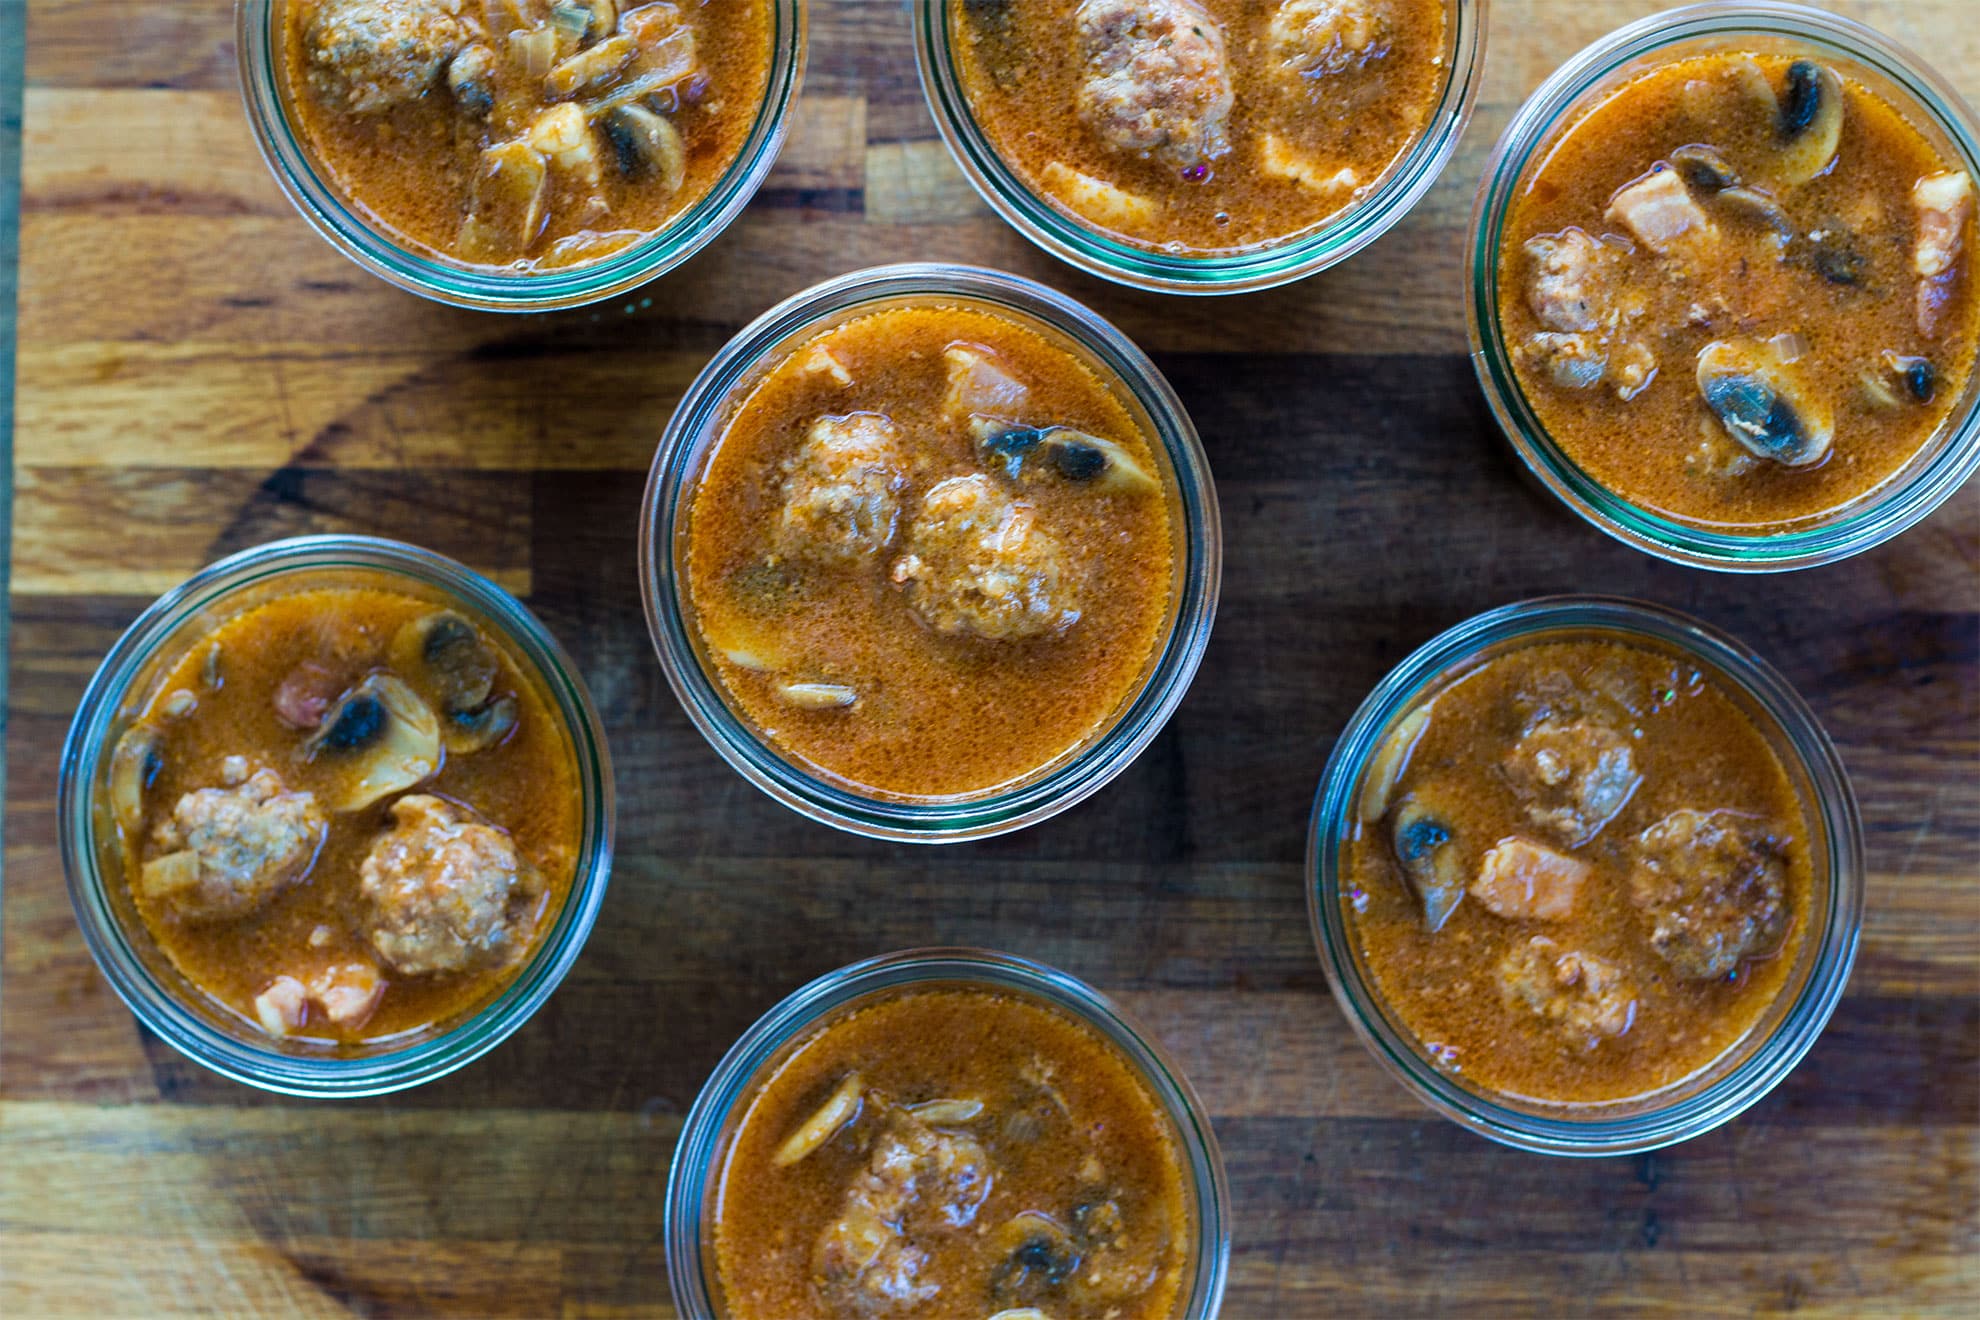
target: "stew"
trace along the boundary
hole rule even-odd
[[[545,697],[493,633],[457,611],[380,587],[298,590],[229,618],[178,658],[114,750],[103,809],[116,826],[136,910],[178,971],[214,1002],[268,1034],[323,1049],[414,1034],[472,1010],[505,986],[554,920],[571,885],[579,845],[580,805],[573,752]]]
[[[1263,4],[1214,0],[950,0],[951,44],[965,98],[978,126],[1002,160],[1035,194],[1088,225],[1135,245],[1185,253],[1216,253],[1274,243],[1315,228],[1371,191],[1424,132],[1447,81],[1447,0],[1287,0]]]
[[[1359,825],[1346,848],[1344,891],[1359,952],[1383,1000],[1440,1066],[1501,1095],[1562,1104],[1613,1102],[1664,1089],[1706,1068],[1742,1040],[1780,995],[1808,929],[1812,863],[1803,808],[1769,741],[1717,681],[1682,659],[1620,642],[1537,642],[1489,660],[1401,718],[1370,766],[1359,800]]]
[[[1130,1063],[1089,1027],[1038,1003],[998,991],[944,988],[913,991],[857,1008],[802,1040],[753,1096],[722,1158],[714,1236],[717,1271],[728,1312],[739,1320],[898,1316],[969,1320],[1043,1313],[1055,1320],[1151,1320],[1176,1314],[1194,1239],[1183,1168],[1173,1128]]]
[[[1933,442],[1966,389],[1980,332],[1968,251],[1974,205],[1972,181],[1913,123],[1917,108],[1896,104],[1839,68],[1808,58],[1729,51],[1678,59],[1634,78],[1572,123],[1513,202],[1498,271],[1502,325],[1524,396],[1565,456],[1622,498],[1678,521],[1756,534],[1830,515],[1878,488]]]
[[[285,0],[284,94],[297,132],[330,184],[379,228],[418,249],[464,262],[524,271],[576,265],[609,255],[662,228],[707,193],[740,153],[765,92],[771,59],[770,0],[712,0],[701,4],[604,0]]]
[[[984,307],[917,305],[868,312],[820,335],[770,366],[737,406],[709,456],[691,502],[684,577],[705,654],[741,715],[786,754],[864,791],[923,798],[982,793],[1040,773],[1086,743],[1140,690],[1158,650],[1176,592],[1176,486],[1121,394],[1064,345]]]

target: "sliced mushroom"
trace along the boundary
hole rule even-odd
[[[442,751],[439,723],[430,707],[402,680],[390,674],[372,674],[336,701],[304,748],[312,759],[346,760],[356,773],[337,793],[324,795],[331,809],[341,812],[358,811],[387,795],[411,787],[432,776],[439,769]]]
[[[1819,463],[1829,452],[1833,438],[1833,421],[1826,407],[1809,393],[1792,364],[1785,363],[1772,345],[1747,339],[1732,339],[1710,342],[1697,356],[1697,382],[1702,396],[1731,437],[1754,455],[1794,468]]]
[[[1049,472],[1062,479],[1111,493],[1147,494],[1160,490],[1158,481],[1118,443],[1065,426],[1015,427],[992,417],[973,416],[969,423],[980,453],[987,463],[1000,466],[1012,481],[1037,472]]]
[[[807,681],[787,681],[776,684],[775,691],[781,700],[799,709],[816,711],[851,707],[858,701],[857,690],[845,685]]]
[[[387,656],[394,669],[417,682],[429,700],[446,712],[475,710],[487,703],[500,670],[498,660],[472,623],[459,613],[443,610],[412,620],[396,631]]]
[[[863,1084],[859,1073],[853,1073],[844,1079],[822,1106],[781,1144],[773,1156],[773,1165],[785,1167],[798,1162],[821,1147],[843,1128],[857,1117],[862,1104]]]
[[[411,681],[420,694],[440,716],[441,733],[449,753],[469,754],[497,745],[515,728],[520,707],[513,694],[491,699],[501,666],[495,653],[469,619],[453,611],[439,611],[408,622],[394,636],[387,655],[395,671]]]
[[[1407,768],[1410,757],[1428,726],[1435,699],[1410,710],[1392,729],[1370,762],[1361,793],[1359,816],[1363,822],[1373,823],[1386,815],[1394,788]]]
[[[1770,228],[1785,238],[1792,238],[1796,231],[1794,224],[1777,201],[1765,192],[1755,188],[1743,186],[1733,186],[1715,193],[1716,204],[1737,218]]]
[[[676,192],[685,180],[686,150],[681,134],[669,119],[643,106],[629,104],[615,107],[602,117],[601,122],[614,151],[621,172],[630,177],[651,179],[668,193]]]
[[[1936,372],[1931,360],[1925,357],[1901,355],[1887,350],[1882,356],[1887,367],[1903,384],[1908,394],[1919,403],[1928,402],[1933,398],[1936,387]]]
[[[1450,826],[1412,793],[1397,806],[1392,833],[1394,851],[1406,877],[1422,905],[1425,927],[1430,933],[1438,932],[1462,901],[1470,878],[1464,872],[1461,855]]]
[[[500,745],[513,731],[519,721],[519,703],[513,695],[505,695],[474,711],[446,712],[442,721],[442,737],[448,752],[465,756]]]
[[[1027,1210],[1006,1221],[992,1234],[992,1248],[1004,1258],[992,1271],[990,1278],[991,1297],[997,1301],[1031,1301],[1043,1293],[1054,1292],[1064,1286],[1080,1268],[1081,1254],[1069,1231],[1056,1220],[1041,1212]]]
[[[1791,63],[1787,76],[1786,95],[1780,100],[1777,117],[1778,135],[1786,143],[1777,161],[1776,176],[1784,185],[1799,185],[1825,172],[1833,162],[1839,145],[1843,116],[1844,88],[1839,76],[1831,69],[1802,58]]]
[[[476,44],[465,47],[454,55],[448,64],[446,74],[447,86],[457,106],[474,117],[485,118],[493,111],[495,102],[497,59],[493,50],[484,45]]]
[[[596,43],[579,50],[560,61],[544,76],[543,85],[546,94],[552,97],[567,97],[586,89],[607,85],[630,64],[639,51],[631,37],[620,35]]]
[[[971,1122],[981,1115],[985,1107],[981,1101],[972,1099],[941,1098],[907,1106],[906,1110],[922,1122],[932,1125],[946,1125]]]
[[[1740,185],[1743,181],[1737,171],[1716,148],[1702,144],[1689,144],[1678,148],[1670,154],[1671,163],[1688,186],[1701,192],[1715,194]]]
[[[152,727],[135,724],[121,736],[113,751],[108,776],[108,795],[114,820],[125,837],[134,839],[143,825],[144,795],[156,778],[163,764],[159,735]]]

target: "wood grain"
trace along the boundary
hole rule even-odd
[[[864,955],[929,942],[977,942],[1054,962],[1116,994],[1173,1049],[1214,1113],[1237,1203],[1229,1316],[1972,1314],[1980,1292],[1980,487],[1880,551],[1809,573],[1752,581],[1676,570],[1599,537],[1520,479],[1476,392],[1462,334],[1461,231],[1485,154],[1513,107],[1561,58],[1654,5],[1633,0],[1497,0],[1479,111],[1449,173],[1401,227],[1352,262],[1292,288],[1235,301],[1170,300],[1113,289],[1052,263],[992,217],[949,162],[919,99],[905,11],[881,0],[813,0],[811,63],[790,146],[756,204],[695,262],[614,306],[522,319],[466,314],[395,293],[337,257],[289,210],[255,155],[234,92],[231,6],[32,0],[23,173],[4,902],[0,926],[0,1315],[668,1316],[659,1195],[682,1115],[728,1043],[799,981]],[[633,539],[643,473],[666,416],[709,353],[770,302],[850,267],[909,256],[1004,265],[1086,299],[1157,355],[1203,432],[1219,482],[1228,561],[1218,626],[1198,681],[1168,731],[1106,793],[1023,835],[944,851],[882,846],[812,827],[743,784],[696,737],[654,664],[638,605]],[[527,1029],[464,1073],[388,1101],[303,1106],[218,1081],[146,1035],[108,991],[74,929],[57,856],[52,799],[63,732],[94,665],[150,597],[216,556],[281,534],[355,529],[430,543],[522,591],[583,668],[610,732],[620,788],[619,864],[595,934],[567,983]],[[1729,1128],[1657,1156],[1567,1163],[1501,1151],[1420,1110],[1356,1043],[1314,959],[1301,884],[1306,811],[1332,739],[1371,685],[1416,644],[1483,607],[1567,589],[1633,594],[1693,612],[1751,642],[1803,691],[1839,744],[1862,801],[1871,865],[1863,949],[1849,994],[1809,1060],[1770,1098]],[[1980,34],[1960,0],[1835,5],[1924,50],[1969,98],[1980,92]]]

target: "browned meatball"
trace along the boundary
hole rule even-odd
[[[1305,78],[1318,78],[1340,73],[1380,58],[1388,49],[1387,17],[1373,0],[1282,0],[1267,29],[1274,56],[1283,70]]]
[[[1501,763],[1501,769],[1534,824],[1571,848],[1587,843],[1626,805],[1642,782],[1629,737],[1610,721],[1595,714],[1604,704],[1583,693],[1539,707]]]
[[[1603,1040],[1625,1034],[1633,1023],[1636,1009],[1635,995],[1618,967],[1596,956],[1565,948],[1543,935],[1515,948],[1499,964],[1501,992],[1508,1005],[1521,1006],[1549,1023],[1572,1043],[1583,1049],[1593,1049]]]
[[[1668,815],[1639,835],[1637,856],[1630,880],[1631,898],[1652,922],[1651,944],[1682,978],[1698,980],[1716,979],[1732,972],[1744,958],[1772,951],[1785,933],[1790,919],[1786,896],[1785,843],[1758,819],[1728,810],[1702,811],[1683,809]]]
[[[900,495],[906,484],[896,430],[889,418],[873,413],[857,413],[847,416],[825,416],[813,423],[803,446],[788,464],[783,489],[784,502],[777,529],[779,547],[786,553],[823,562],[854,563],[872,558],[893,542],[898,519]]]
[[[866,1163],[847,1190],[840,1218],[827,1225],[814,1248],[814,1268],[824,1295],[839,1312],[863,1317],[907,1313],[937,1296],[938,1284],[922,1277],[930,1255],[912,1240],[918,1235],[968,1229],[992,1186],[989,1158],[978,1141],[964,1133],[933,1128],[898,1110],[888,1116]]]
[[[441,0],[322,0],[303,31],[311,83],[320,94],[356,113],[379,112],[418,98],[434,86],[444,63],[468,41],[469,32]]]
[[[462,808],[437,797],[417,793],[398,800],[391,808],[394,827],[375,842],[360,868],[360,891],[370,908],[370,943],[390,966],[402,974],[448,972],[504,961],[525,946],[529,916],[540,887],[507,833],[479,821]]]
[[[308,871],[327,831],[326,817],[310,792],[289,792],[279,774],[266,768],[250,775],[244,758],[229,757],[223,769],[225,786],[187,792],[154,831],[155,856],[140,869],[140,887],[147,895],[168,905],[177,915],[190,920],[237,918],[257,909]]]
[[[1084,0],[1073,17],[1088,73],[1077,94],[1076,111],[1094,132],[1115,149],[1189,169],[1229,152],[1226,125],[1234,100],[1222,27],[1193,0]]]
[[[1035,509],[1014,500],[988,476],[971,475],[946,479],[929,491],[908,530],[904,554],[893,567],[893,580],[905,589],[909,606],[928,626],[945,635],[970,634],[993,641],[1038,637],[1068,627],[1080,617],[1059,540],[1035,525]]]

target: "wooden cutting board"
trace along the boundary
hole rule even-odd
[[[1452,169],[1407,222],[1343,269],[1245,300],[1175,300],[1118,291],[1045,259],[979,205],[940,147],[916,86],[906,11],[882,0],[813,0],[810,69],[785,158],[741,221],[684,270],[609,307],[512,319],[435,307],[374,281],[323,245],[284,202],[254,153],[236,95],[227,0],[34,0],[28,12],[0,1036],[0,1314],[670,1315],[661,1246],[661,1188],[682,1115],[718,1056],[753,1019],[804,979],[865,955],[928,942],[976,942],[1053,962],[1118,994],[1177,1055],[1213,1110],[1237,1202],[1229,1316],[1959,1311],[1980,1305],[1980,788],[1980,487],[1882,550],[1803,574],[1743,580],[1667,567],[1606,540],[1521,482],[1473,384],[1461,319],[1461,228],[1486,151],[1519,99],[1587,40],[1657,7],[1642,0],[1495,0],[1483,99]],[[977,261],[1033,275],[1088,301],[1152,351],[1201,426],[1222,494],[1228,558],[1217,632],[1188,702],[1140,763],[1097,798],[1019,837],[938,850],[868,844],[801,821],[733,776],[688,726],[652,657],[635,592],[635,505],[655,439],[686,382],[715,348],[770,302],[842,270],[906,256]],[[278,1101],[207,1075],[140,1031],[95,971],[72,920],[56,851],[53,804],[58,744],[96,661],[149,599],[216,555],[312,529],[412,538],[470,562],[522,593],[579,660],[610,728],[620,791],[619,862],[601,920],[569,982],[520,1035],[466,1072],[407,1096],[342,1106]],[[1415,644],[1486,606],[1565,589],[1628,593],[1694,612],[1753,643],[1807,695],[1840,745],[1862,798],[1871,864],[1866,935],[1850,993],[1812,1056],[1772,1097],[1727,1129],[1655,1156],[1565,1163],[1501,1150],[1421,1110],[1357,1045],[1329,995],[1310,942],[1300,873],[1308,804],[1331,741],[1368,688]],[[1980,32],[1969,0],[1838,4],[1926,52],[1970,99],[1980,95]]]

